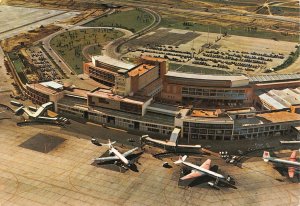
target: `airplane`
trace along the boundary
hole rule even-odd
[[[115,161],[115,164],[117,164],[120,160],[125,168],[130,168],[133,166],[134,162],[126,158],[127,157],[133,153],[134,151],[138,150],[138,147],[136,147],[122,154],[116,149],[112,146],[117,142],[115,141],[111,142],[109,138],[108,143],[109,144],[104,144],[99,142],[94,138],[92,138],[91,141],[94,145],[101,146],[108,146],[109,148],[109,155],[115,154],[114,155],[114,156],[107,157],[103,157],[95,158],[94,160],[97,162],[102,162],[100,163],[111,161]]]
[[[268,151],[264,151],[263,156],[263,160],[266,162],[270,162],[277,166],[286,167],[288,168],[288,174],[290,178],[293,178],[295,174],[295,169],[300,169],[300,162],[296,162],[296,150],[294,150],[291,155],[289,159],[289,160],[280,159],[272,157],[271,157],[269,152]]]
[[[192,171],[188,174],[180,178],[180,180],[187,180],[196,178],[201,177],[208,176],[215,180],[215,182],[210,181],[209,180],[208,185],[214,188],[219,190],[218,184],[221,185],[227,185],[233,188],[238,189],[233,185],[235,184],[231,177],[229,175],[227,178],[225,177],[221,174],[217,173],[217,169],[214,169],[214,172],[211,168],[211,159],[207,159],[201,166],[198,166],[189,162],[185,161],[187,158],[187,156],[185,154],[182,158],[180,155],[179,160],[178,160],[173,163],[178,164],[182,164],[192,168]]]

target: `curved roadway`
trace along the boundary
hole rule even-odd
[[[153,29],[160,24],[161,18],[159,14],[149,9],[144,9],[151,15],[152,15],[154,20],[150,25],[146,27],[134,34],[130,31],[122,28],[110,27],[92,27],[78,26],[84,24],[82,23],[75,25],[60,25],[66,29],[64,29],[54,33],[39,41],[43,42],[43,46],[46,51],[53,59],[57,65],[58,65],[66,72],[67,76],[74,75],[75,73],[71,67],[66,63],[65,63],[63,58],[51,48],[51,39],[58,35],[67,31],[83,29],[95,29],[99,28],[114,29],[124,33],[124,35],[116,40],[112,41],[103,47],[102,54],[117,59],[122,55],[118,53],[119,48],[125,43],[133,39],[138,37],[147,32]],[[101,15],[101,16],[114,13],[115,10],[110,10]],[[87,23],[86,21],[83,23]]]
[[[161,20],[161,16],[156,12],[152,10],[148,9],[142,9],[148,12],[153,18],[153,22],[148,26],[133,34],[129,36],[123,36],[120,38],[113,41],[106,45],[103,49],[103,54],[112,58],[119,59],[121,56],[120,50],[121,46],[128,42],[129,41],[134,39],[152,30],[158,26],[160,24]]]

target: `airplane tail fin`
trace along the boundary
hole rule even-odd
[[[113,147],[111,146],[117,142],[115,141],[111,142],[111,140],[109,139],[107,144],[103,144],[101,145],[108,146],[109,148]]]
[[[180,164],[186,160],[187,156],[187,155],[182,156],[184,157],[180,156],[179,155],[179,160],[178,160],[173,163],[177,164]]]
[[[291,161],[296,162],[296,150],[294,150],[291,155],[289,159]]]
[[[295,167],[288,167],[288,174],[290,178],[293,178],[295,173]]]
[[[264,151],[263,156],[264,161],[267,162],[268,162],[270,157],[271,157],[269,152],[268,151]]]

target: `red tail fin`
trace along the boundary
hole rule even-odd
[[[296,162],[296,150],[294,150],[291,155],[289,159],[291,161]]]
[[[288,173],[290,178],[293,178],[295,173],[295,167],[288,167]]]

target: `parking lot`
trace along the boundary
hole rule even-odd
[[[27,52],[30,58],[35,69],[34,68],[34,72],[38,77],[37,79],[41,81],[49,81],[57,79],[62,79],[64,75],[54,64],[40,47],[31,47],[31,48],[27,50]]]
[[[166,58],[173,62],[181,63],[185,65],[196,66],[207,69],[219,70],[230,73],[257,74],[259,73],[272,72],[275,67],[282,64],[288,57],[290,53],[295,51],[296,43],[263,39],[230,35],[225,36],[219,33],[192,32],[185,30],[160,28],[155,31],[142,36],[130,42],[125,44],[124,49],[131,51],[124,56],[129,57],[144,55]]]

